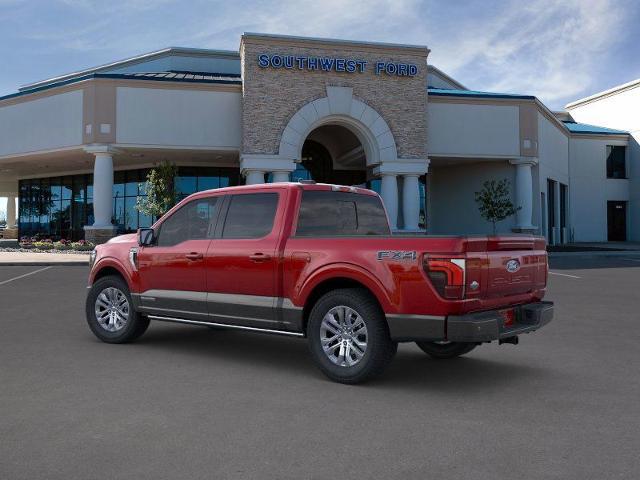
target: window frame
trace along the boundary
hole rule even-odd
[[[191,199],[180,204],[178,204],[178,207],[169,214],[166,214],[152,227],[154,231],[154,247],[165,248],[173,248],[188,241],[206,240],[207,241],[213,240],[220,218],[220,213],[224,207],[224,195],[208,195]],[[205,238],[196,239],[194,238],[189,238],[173,245],[160,245],[159,242],[164,224],[176,214],[183,209],[196,202],[199,202],[204,200],[209,202],[213,199],[216,199],[216,210],[210,219],[209,224]]]
[[[605,147],[605,178],[608,180],[626,180],[629,178],[628,161],[628,149],[626,145],[621,145],[607,144]],[[612,150],[615,148],[622,148],[624,153],[623,156],[623,176],[617,177],[613,175],[609,176],[609,166],[610,148],[612,152]],[[615,170],[612,164],[612,175]]]

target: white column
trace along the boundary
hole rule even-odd
[[[264,183],[264,178],[265,172],[258,170],[247,170],[245,175],[247,180],[245,182],[247,185],[260,184]]]
[[[533,203],[533,185],[532,166],[537,163],[537,159],[529,158],[523,158],[509,161],[516,167],[515,193],[516,203],[515,207],[521,207],[516,213],[516,229],[521,230],[532,230],[536,228],[532,225]]]
[[[7,213],[6,224],[8,229],[16,228],[16,201],[15,203],[16,197],[14,196],[7,196]]]
[[[389,217],[389,220],[392,230],[397,230],[398,203],[398,191],[397,178],[396,174],[390,173],[381,173],[381,195],[387,212]]]
[[[273,183],[284,182],[289,182],[289,171],[274,171],[272,172],[273,176]]]
[[[403,177],[403,210],[404,230],[414,231],[418,230],[420,209],[419,175],[415,174],[405,174]]]
[[[93,197],[94,221],[93,227],[98,228],[112,228],[113,206],[113,160],[112,153],[108,151],[103,152],[95,152],[94,170]]]

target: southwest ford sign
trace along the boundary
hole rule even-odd
[[[370,67],[376,75],[403,76],[411,77],[416,75],[418,70],[416,65],[412,64],[378,61],[369,66],[368,62],[363,60],[331,57],[315,57],[273,54],[260,54],[258,57],[258,65],[262,68],[284,69],[314,71],[341,72],[353,74],[360,73],[364,73]]]

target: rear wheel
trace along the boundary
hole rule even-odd
[[[477,343],[453,342],[445,341],[437,342],[433,342],[419,341],[421,342],[416,342],[417,346],[434,359],[448,359],[457,357],[468,353],[476,347]]]
[[[390,339],[389,333],[384,314],[375,300],[369,293],[361,289],[340,289],[325,294],[314,306],[310,314],[307,330],[310,350],[316,364],[325,375],[336,382],[351,384],[361,383],[382,373],[393,358],[397,350],[397,344]]]
[[[149,319],[137,313],[133,307],[128,286],[124,280],[117,276],[106,276],[96,281],[90,289],[86,302],[86,319],[91,330],[99,339],[107,343],[126,343],[134,340],[145,332],[149,324]]]

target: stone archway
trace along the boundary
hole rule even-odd
[[[363,102],[353,97],[352,87],[345,87],[327,86],[327,97],[320,98],[306,104],[293,115],[284,129],[282,134],[278,152],[280,157],[300,161],[304,141],[312,131],[324,125],[338,125],[349,129],[358,139],[362,145],[365,152],[367,166],[378,165],[387,162],[397,161],[397,150],[395,140],[387,123],[380,114]]]
[[[402,230],[417,231],[420,206],[420,198],[418,178],[428,171],[428,160],[424,158],[399,158],[395,139],[388,124],[378,112],[362,101],[354,97],[352,87],[326,86],[327,96],[311,101],[298,110],[289,120],[281,134],[277,154],[268,154],[246,153],[241,155],[240,168],[248,184],[264,182],[264,172],[273,172],[274,181],[287,181],[295,163],[300,162],[304,142],[314,130],[326,125],[334,125],[344,127],[356,136],[364,150],[367,168],[373,167],[373,173],[381,178],[381,193],[392,228],[396,230],[399,224],[399,212],[402,212]],[[402,180],[402,199],[399,198],[398,180]]]

